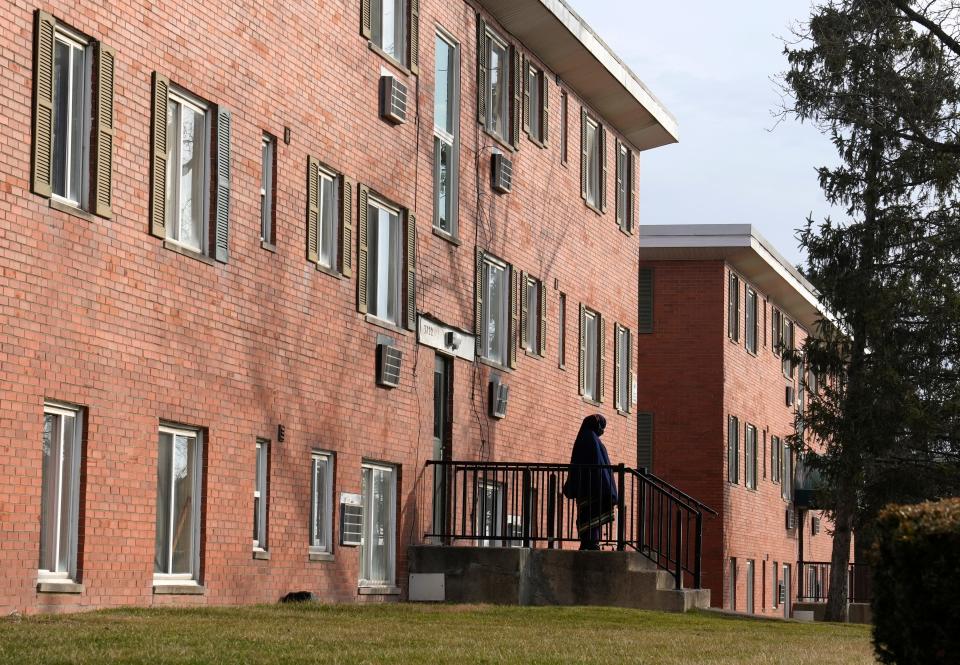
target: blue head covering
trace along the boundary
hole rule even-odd
[[[586,416],[582,423],[573,447],[568,476],[563,488],[563,495],[571,499],[584,498],[589,494],[602,496],[605,501],[616,503],[618,499],[618,493],[611,469],[576,469],[580,465],[611,465],[606,448],[600,439],[606,427],[606,419],[600,414]]]

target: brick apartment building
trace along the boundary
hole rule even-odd
[[[12,2],[0,13],[0,370],[0,524],[0,611],[43,611],[131,605],[273,602],[289,591],[306,590],[333,601],[403,596],[406,545],[419,540],[430,517],[415,500],[425,481],[424,462],[430,458],[566,461],[581,418],[598,411],[610,421],[605,439],[614,461],[634,461],[638,421],[632,399],[638,305],[637,154],[676,141],[676,121],[566,4],[541,0],[345,0],[290,4],[253,2]],[[689,297],[722,292],[722,259],[682,277],[707,287]],[[666,314],[669,264],[658,270],[658,321],[690,331],[688,320]],[[785,428],[788,411],[772,409],[762,426]],[[739,502],[718,484],[701,487],[707,497]],[[724,316],[719,306],[688,311],[691,320]],[[749,409],[726,393],[732,409],[749,421]],[[641,382],[644,408],[656,408],[649,386]],[[786,562],[790,536],[783,533],[783,547],[770,555]],[[778,361],[768,352],[755,361],[775,370]],[[639,366],[653,363],[647,338]],[[658,436],[670,432],[668,420],[657,420]]]
[[[704,536],[704,580],[715,606],[751,613],[789,616],[797,596],[822,596],[826,583],[824,567],[806,569],[799,580],[798,561],[830,562],[832,542],[827,521],[819,511],[808,509],[795,491],[806,484],[804,469],[783,442],[794,432],[795,409],[803,409],[805,388],[816,389],[811,376],[803,384],[804,370],[780,356],[782,348],[799,348],[823,315],[814,288],[750,225],[686,225],[682,226],[643,226],[641,239],[640,311],[637,359],[640,375],[637,411],[642,423],[639,466],[652,464],[654,473],[715,508],[720,514]]]

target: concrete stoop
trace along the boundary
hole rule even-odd
[[[676,612],[707,608],[711,605],[709,589],[675,591],[673,575],[659,569],[647,558],[634,552],[584,551],[512,548],[414,546],[409,549],[410,600],[438,600],[457,603],[483,603],[538,606],[596,605]]]

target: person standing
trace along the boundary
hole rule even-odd
[[[606,420],[601,414],[586,416],[582,423],[574,444],[567,476],[561,492],[566,497],[577,502],[577,518],[576,522],[582,550],[599,550],[602,526],[614,520],[614,507],[618,502],[618,493],[607,451],[600,438],[605,430]]]

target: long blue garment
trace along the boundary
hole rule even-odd
[[[601,464],[607,467],[611,465],[607,451],[600,438],[606,426],[605,418],[598,413],[585,418],[581,425],[573,449],[567,478],[562,489],[564,497],[576,500],[578,507],[577,527],[580,532],[596,528],[613,520],[613,507],[618,501],[618,492],[611,468],[599,468]]]

